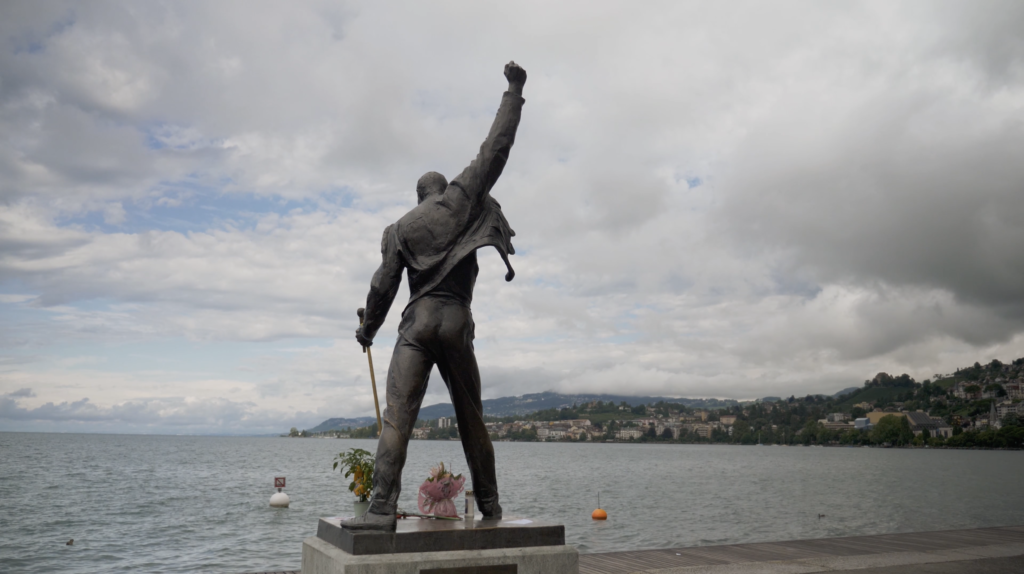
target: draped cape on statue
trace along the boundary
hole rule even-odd
[[[498,251],[507,269],[505,280],[510,282],[515,274],[507,256],[516,253],[510,239],[516,235],[502,212],[500,204],[492,197],[488,196],[480,205],[478,214],[466,213],[464,226],[452,225],[462,232],[439,235],[434,231],[444,226],[426,225],[431,221],[460,219],[461,208],[452,209],[451,202],[444,199],[452,194],[447,192],[441,199],[422,203],[397,222],[385,230],[382,251],[400,256],[409,271],[410,295],[409,305],[437,286],[462,259],[481,247],[492,246]],[[458,196],[464,193],[456,180],[448,188]]]

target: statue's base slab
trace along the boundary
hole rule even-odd
[[[340,527],[340,519],[320,519],[317,536],[308,538],[303,543],[302,574],[578,574],[579,551],[564,544],[564,526],[539,523],[525,519],[483,520],[469,522],[413,519],[399,520],[395,532],[350,531]]]
[[[398,521],[394,532],[367,531],[353,531],[340,527],[341,518],[320,518],[316,536],[354,556],[418,552],[483,550],[565,545],[564,525],[547,524],[525,519],[510,518],[498,520],[455,521],[430,519],[406,519]]]
[[[570,546],[541,546],[522,548],[501,548],[497,549],[425,552],[412,552],[393,554],[353,555],[317,537],[308,537],[303,544],[301,574],[579,574],[579,555],[577,550]]]

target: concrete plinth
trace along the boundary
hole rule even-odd
[[[458,521],[421,519],[399,520],[394,532],[366,531],[353,531],[341,528],[341,518],[320,518],[316,536],[352,555],[478,550],[487,550],[503,548],[520,548],[542,546],[561,546],[565,544],[564,525],[543,523],[528,519],[462,520]]]
[[[302,574],[579,574],[579,555],[576,549],[567,545],[429,552],[411,552],[387,554],[353,555],[315,536],[304,539],[301,570]]]

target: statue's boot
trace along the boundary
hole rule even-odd
[[[499,503],[496,501],[492,503],[481,503],[481,510],[484,520],[501,520],[502,516],[502,509]]]
[[[342,527],[351,530],[365,530],[392,531],[396,531],[396,516],[393,514],[376,514],[371,512],[367,512],[360,516],[340,522]]]

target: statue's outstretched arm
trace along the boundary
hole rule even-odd
[[[471,202],[480,202],[488,194],[502,172],[515,139],[516,132],[520,121],[522,107],[525,101],[522,96],[522,90],[527,77],[525,70],[513,62],[505,66],[505,75],[509,82],[509,88],[504,94],[490,131],[477,156],[461,174],[452,180],[451,184],[463,190]]]
[[[398,250],[397,239],[393,232],[393,226],[389,226],[384,232],[381,249],[382,253],[382,263],[373,276],[365,307],[363,325],[356,331],[356,339],[365,347],[371,346],[373,338],[383,323],[399,289],[403,267],[401,255]]]

